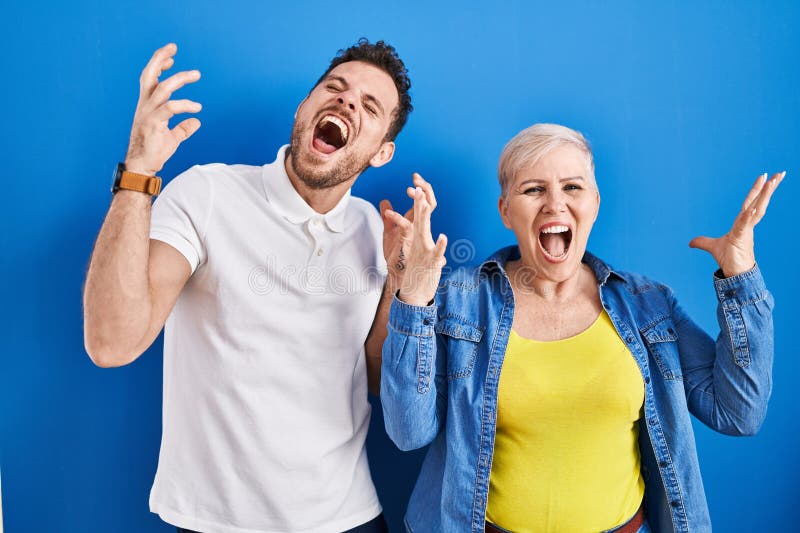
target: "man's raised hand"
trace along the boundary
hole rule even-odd
[[[172,94],[186,84],[195,82],[201,78],[198,70],[181,71],[159,82],[160,75],[173,66],[177,45],[170,43],[156,51],[142,72],[140,79],[140,93],[132,127],[130,141],[125,163],[127,171],[154,176],[175,152],[180,144],[198,130],[201,124],[199,120],[193,117],[183,120],[173,128],[169,129],[169,120],[176,114],[200,112],[202,105],[190,100],[171,100]]]

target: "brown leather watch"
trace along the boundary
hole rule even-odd
[[[160,193],[162,181],[160,177],[156,176],[151,176],[130,172],[125,169],[124,163],[118,163],[114,173],[113,183],[111,191],[113,195],[120,190],[130,190],[145,193],[154,196]]]

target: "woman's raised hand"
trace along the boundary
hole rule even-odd
[[[447,239],[442,233],[434,243],[430,226],[432,210],[437,206],[432,187],[419,176],[415,175],[415,188],[409,188],[408,194],[415,201],[409,217],[405,217],[394,211],[386,210],[384,215],[399,228],[404,236],[397,258],[396,264],[389,267],[402,271],[402,279],[400,283],[399,296],[402,301],[413,305],[426,306],[435,296],[443,268],[446,263],[445,254]]]
[[[721,269],[725,277],[730,277],[747,271],[754,267],[755,263],[754,248],[754,227],[763,218],[772,195],[784,178],[786,171],[772,175],[771,179],[767,180],[767,173],[762,174],[757,180],[745,199],[742,208],[729,232],[718,238],[713,238],[702,236],[692,239],[689,244],[690,247],[701,249],[711,253]]]

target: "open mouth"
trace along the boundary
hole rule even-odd
[[[349,137],[349,127],[343,120],[333,115],[324,115],[314,129],[313,144],[315,149],[325,154],[331,154],[346,145]]]
[[[542,251],[547,259],[556,262],[565,258],[569,250],[572,238],[572,231],[568,226],[562,225],[549,225],[541,229],[538,238]]]

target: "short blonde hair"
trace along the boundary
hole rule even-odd
[[[593,155],[588,142],[580,132],[558,124],[540,123],[529,127],[521,131],[506,144],[501,154],[498,166],[498,177],[503,198],[505,198],[509,187],[518,173],[524,169],[534,165],[543,157],[559,146],[567,144],[575,146],[586,154],[587,162],[587,170],[590,175],[585,177],[595,185]]]

